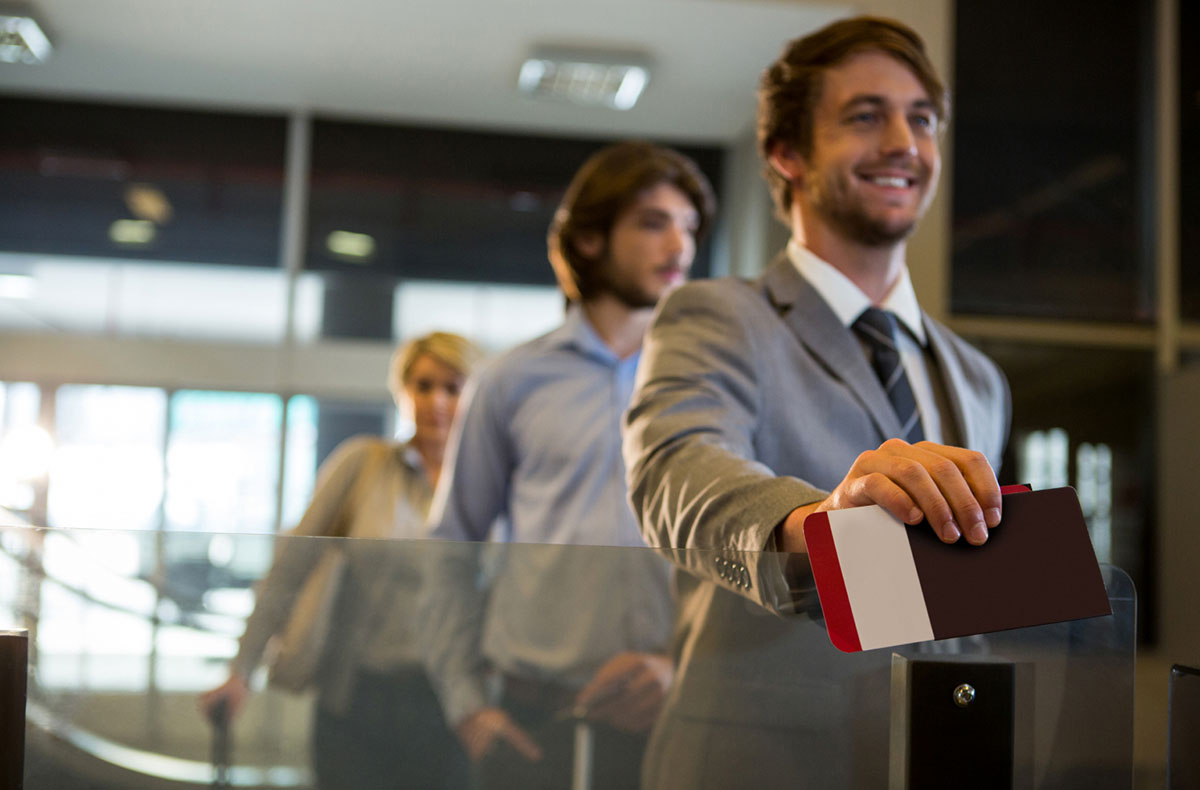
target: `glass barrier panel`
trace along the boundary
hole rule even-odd
[[[803,594],[783,607],[765,595],[786,557],[769,552],[672,551],[672,561],[689,568],[733,567],[729,583],[708,581],[674,570],[662,553],[650,548],[341,539],[225,533],[200,534],[232,556],[266,557],[269,570],[255,577],[192,570],[188,584],[114,560],[145,532],[32,529],[10,518],[0,530],[0,628],[28,628],[31,654],[25,788],[191,787],[298,788],[332,776],[348,787],[529,788],[730,788],[763,787],[886,788],[901,747],[895,665],[924,662],[960,667],[1011,666],[1013,679],[1007,702],[1012,747],[980,742],[979,757],[1008,759],[1021,788],[1129,788],[1132,774],[1135,593],[1126,574],[1102,565],[1112,616],[850,654],[837,651],[828,639],[818,603]],[[277,634],[297,609],[300,590],[326,565],[338,580],[326,636],[301,657],[315,658],[309,684],[285,690]],[[160,557],[186,554],[171,544],[196,539],[197,533],[160,532]]]

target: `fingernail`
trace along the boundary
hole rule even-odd
[[[945,522],[942,530],[943,540],[947,543],[954,543],[959,539],[961,532],[957,524],[952,520]]]
[[[1001,518],[1001,512],[999,508],[990,508],[985,513],[986,524],[989,528],[997,526],[1000,522]]]
[[[988,540],[988,533],[987,528],[982,520],[973,524],[969,530],[969,537],[968,541],[973,545],[981,545]]]
[[[915,524],[923,520],[923,514],[919,508],[913,508],[907,518],[905,523]]]

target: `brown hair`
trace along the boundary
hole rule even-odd
[[[416,360],[422,355],[426,355],[449,367],[462,376],[468,377],[483,355],[479,348],[469,340],[459,335],[446,332],[433,332],[410,340],[398,348],[392,356],[388,373],[388,387],[398,404]]]
[[[620,214],[634,202],[639,194],[662,183],[674,185],[691,200],[699,216],[696,238],[701,239],[712,221],[716,201],[709,181],[691,159],[673,150],[646,142],[634,141],[606,147],[591,156],[572,179],[550,225],[547,241],[549,258],[560,286],[569,301],[587,300],[596,294],[602,278],[596,275],[606,258],[592,259],[580,253],[577,243],[584,234],[600,234],[606,241]]]
[[[789,42],[780,57],[765,70],[759,82],[757,129],[759,152],[766,164],[765,171],[779,217],[788,223],[792,200],[790,182],[770,165],[769,158],[777,142],[790,144],[800,156],[807,159],[813,151],[813,114],[821,94],[824,72],[859,52],[875,49],[906,64],[927,92],[937,111],[940,130],[949,119],[950,103],[949,95],[927,55],[922,38],[913,30],[899,21],[878,17],[862,16],[836,22],[809,35]]]

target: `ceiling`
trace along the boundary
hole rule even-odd
[[[680,141],[729,142],[751,128],[756,76],[787,41],[850,11],[844,4],[745,0],[250,0],[32,0],[35,14],[57,47],[49,63],[39,66],[0,64],[0,92],[217,108],[280,111],[305,109],[324,114],[498,129],[607,136],[643,136]],[[646,52],[652,60],[652,78],[639,106],[627,112],[532,100],[516,94],[515,81],[520,62],[535,45],[585,45]]]

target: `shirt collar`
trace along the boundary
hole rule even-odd
[[[788,242],[787,255],[800,274],[808,281],[830,307],[843,325],[849,328],[866,309],[872,305],[871,300],[848,278],[832,265],[820,258],[793,238]],[[923,347],[927,343],[920,309],[907,267],[903,265],[900,275],[880,306],[884,310],[891,311]]]
[[[551,341],[554,346],[574,348],[581,353],[609,364],[616,365],[622,362],[598,334],[587,319],[582,307],[578,302],[574,302],[568,307],[564,323],[550,334]],[[631,358],[636,360],[639,354],[635,353]]]

